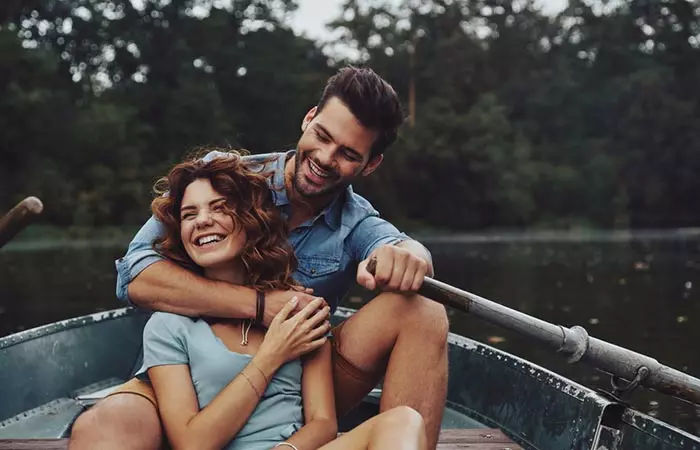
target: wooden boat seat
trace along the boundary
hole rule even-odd
[[[475,429],[446,429],[441,432],[438,446],[438,450],[524,450],[514,443],[498,429],[477,428]],[[0,440],[0,450],[66,450],[68,445],[68,439],[19,439],[15,440]]]
[[[441,430],[437,450],[524,450],[520,446],[516,444],[499,429],[477,428],[463,429],[445,429]]]

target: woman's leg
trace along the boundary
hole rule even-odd
[[[427,446],[424,422],[420,414],[410,407],[399,406],[376,416],[370,419],[322,447],[320,450],[376,450],[385,449],[410,450],[425,450]]]
[[[163,435],[157,410],[151,402],[142,396],[131,393],[120,393],[106,398],[102,400],[92,408],[79,416],[72,428],[72,432],[68,447],[71,450],[91,450],[95,449],[106,450],[110,449],[121,450],[156,450],[160,448]]]

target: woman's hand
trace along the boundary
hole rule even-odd
[[[298,302],[292,311],[292,315],[296,309],[301,309],[305,307],[315,299],[319,297],[313,295],[313,289],[300,286],[295,286],[289,290],[278,290],[266,292],[266,300],[265,311],[263,321],[263,325],[268,328],[274,318],[288,303],[290,298],[297,297]]]
[[[297,358],[302,355],[320,348],[327,340],[326,334],[330,328],[329,319],[330,309],[322,298],[316,298],[294,315],[290,317],[297,305],[298,301],[297,297],[293,297],[272,320],[257,355],[270,357],[281,365],[286,362]]]

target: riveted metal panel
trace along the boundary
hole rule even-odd
[[[700,438],[640,412],[629,408],[624,411],[622,418],[623,425],[622,428],[623,433],[622,446],[622,450],[669,450],[673,449],[696,450],[700,450]]]
[[[126,308],[63,321],[8,336],[0,340],[0,421],[45,404],[59,398],[68,398],[75,389],[110,378],[128,379],[141,350],[142,332],[147,316],[142,312],[130,308]]]

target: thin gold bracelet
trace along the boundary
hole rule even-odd
[[[262,397],[260,393],[248,376],[245,372],[246,371],[241,371],[241,374],[245,377],[248,382],[259,398],[261,398]]]
[[[298,450],[298,448],[294,445],[288,442],[281,442],[277,444],[276,443],[275,448],[283,446],[287,446],[295,450]]]
[[[269,380],[263,371],[251,360],[249,364],[256,368],[261,374],[265,380],[266,384],[269,384]]]

